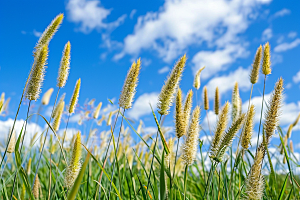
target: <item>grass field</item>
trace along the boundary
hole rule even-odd
[[[129,69],[118,102],[114,104],[110,99],[108,103],[120,107],[106,115],[99,116],[103,102],[88,101],[82,107],[83,116],[77,123],[84,124],[85,129],[74,133],[73,138],[66,137],[67,129],[73,128],[67,122],[65,127],[60,126],[62,118],[69,120],[71,116],[78,112],[77,102],[80,91],[81,80],[78,76],[71,100],[66,100],[59,90],[64,87],[69,76],[71,46],[70,41],[65,45],[58,73],[56,92],[52,94],[53,89],[41,92],[48,55],[48,45],[63,21],[63,14],[59,14],[49,25],[40,38],[34,50],[32,68],[27,79],[15,118],[15,122],[18,117],[31,121],[38,119],[47,125],[45,130],[39,131],[30,139],[30,144],[25,144],[27,123],[23,124],[21,132],[16,132],[14,123],[1,154],[1,181],[0,185],[1,199],[128,199],[132,200],[143,199],[249,199],[300,199],[300,179],[295,173],[299,165],[290,137],[294,126],[299,122],[300,114],[286,132],[282,130],[279,123],[284,89],[284,80],[279,76],[270,99],[265,99],[265,87],[261,88],[263,99],[261,103],[265,110],[256,109],[251,103],[252,92],[260,72],[264,77],[264,84],[267,84],[266,77],[271,76],[270,49],[269,42],[257,48],[248,82],[252,84],[248,109],[242,113],[238,82],[232,89],[232,98],[221,106],[218,87],[215,91],[214,108],[209,108],[207,87],[200,85],[201,72],[205,67],[201,68],[196,75],[190,91],[181,92],[180,85],[187,58],[184,54],[174,66],[163,85],[158,99],[157,110],[153,110],[152,118],[157,130],[145,135],[141,121],[138,127],[130,119],[126,118],[126,113],[132,106],[138,82],[139,74],[143,61],[139,59],[134,62]],[[51,95],[55,100],[50,118],[43,117],[39,112],[31,114],[30,107],[43,94],[39,108],[48,105]],[[213,110],[217,119],[216,124],[209,124],[208,130],[204,130],[201,125],[204,120],[209,120],[208,116],[200,116],[201,110]],[[276,150],[285,158],[281,160],[269,151],[270,141],[274,134],[278,135],[281,142]],[[166,115],[174,115],[174,137],[169,137],[168,130],[163,123]],[[18,116],[23,101],[29,102],[27,116]],[[0,101],[0,112],[5,112],[9,101],[2,95]],[[255,130],[253,119],[256,112],[261,114],[258,130]],[[250,144],[254,130],[258,135],[257,144]],[[208,145],[199,137],[207,134]],[[281,165],[272,166],[275,158]],[[198,90],[203,87],[203,100]],[[64,134],[58,134],[57,130],[64,130]],[[183,92],[188,94],[183,99]],[[193,102],[195,95],[198,100]],[[250,145],[256,148],[250,149]]]

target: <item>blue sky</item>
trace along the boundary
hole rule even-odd
[[[62,25],[49,45],[49,53],[48,66],[43,87],[43,92],[52,87],[57,91],[56,84],[56,78],[63,47],[67,41],[71,41],[71,66],[70,75],[66,85],[61,91],[66,93],[66,102],[70,99],[77,78],[83,79],[79,101],[80,106],[88,99],[96,98],[96,103],[102,101],[105,107],[108,103],[107,99],[118,99],[128,69],[134,60],[141,57],[142,67],[139,83],[133,108],[127,112],[127,116],[133,119],[138,123],[138,118],[142,118],[147,127],[155,126],[148,104],[156,104],[157,96],[170,70],[179,58],[186,52],[188,59],[180,86],[185,94],[192,86],[195,71],[205,65],[206,67],[201,76],[201,87],[198,93],[198,98],[202,98],[202,92],[203,86],[207,85],[210,99],[210,107],[213,108],[213,98],[215,87],[219,86],[221,94],[222,104],[227,100],[231,100],[231,92],[235,81],[239,82],[241,96],[244,103],[243,109],[246,110],[250,91],[249,72],[257,47],[269,41],[271,46],[272,73],[267,79],[266,94],[270,94],[277,79],[281,76],[285,79],[285,97],[281,120],[281,125],[285,128],[294,121],[300,111],[300,66],[300,25],[299,1],[243,0],[214,0],[156,1],[103,1],[72,0],[68,1],[45,0],[43,1],[0,1],[0,92],[5,92],[6,98],[10,97],[11,101],[7,116],[0,118],[3,126],[8,124],[7,120],[14,117],[25,82],[33,61],[32,52],[39,36],[54,17],[60,13],[64,13],[65,17]],[[260,76],[259,82],[254,86],[253,101],[259,114],[264,77]],[[26,100],[20,111],[19,119],[25,119],[26,109]],[[166,126],[173,126],[172,113],[165,121]],[[205,113],[202,112],[202,127],[207,128]],[[210,110],[209,117],[213,124],[215,117]],[[293,134],[294,143],[300,143],[299,139]],[[299,134],[300,124],[295,129]],[[50,107],[43,110],[45,115]],[[35,110],[40,102],[36,102]],[[54,102],[53,96],[50,103]],[[74,122],[73,126],[79,127]]]

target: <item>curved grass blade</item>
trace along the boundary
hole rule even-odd
[[[290,173],[288,173],[282,186],[281,191],[279,195],[279,196],[278,200],[282,200],[286,187],[288,178]]]

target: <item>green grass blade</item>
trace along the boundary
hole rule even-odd
[[[166,195],[166,187],[165,178],[164,163],[164,152],[162,152],[162,158],[160,174],[160,198],[161,200],[165,199]]]
[[[289,176],[289,174],[287,174],[287,175],[281,189],[281,192],[280,192],[278,200],[282,200],[286,187],[288,178]]]

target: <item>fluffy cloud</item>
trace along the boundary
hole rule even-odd
[[[243,32],[248,28],[250,20],[255,16],[256,9],[262,4],[271,2],[269,1],[235,0],[231,1],[221,0],[191,0],[173,1],[169,0],[156,12],[149,12],[144,16],[140,16],[132,34],[128,35],[124,40],[124,48],[122,52],[114,57],[120,59],[126,54],[135,55],[146,49],[153,49],[167,62],[171,61],[175,58],[184,53],[187,47],[191,45],[199,45],[204,44],[218,53],[225,54],[225,61],[221,61],[223,65],[233,62],[236,58],[229,58],[229,56],[235,56],[235,50],[239,50],[236,57],[242,56],[245,51],[243,46],[236,46],[242,42],[238,35]],[[199,67],[196,66],[194,71]]]
[[[71,21],[77,23],[81,23],[80,31],[87,33],[93,30],[94,29],[111,29],[117,27],[125,20],[126,16],[126,15],[119,17],[116,21],[109,23],[102,22],[109,16],[111,12],[111,9],[106,9],[100,5],[100,1],[96,0],[97,1],[77,0],[70,0],[67,4],[66,9],[68,12],[68,16],[70,20]]]
[[[34,29],[33,32],[34,36],[39,37],[43,34],[42,33],[37,31]]]
[[[245,69],[241,67],[238,68],[238,69],[232,72],[227,75],[217,77],[212,79],[207,83],[208,95],[209,99],[213,99],[214,97],[214,92],[216,87],[219,87],[219,92],[221,96],[227,92],[233,89],[236,80],[239,84],[239,88],[242,90],[246,90],[250,88],[251,86],[251,84],[249,80],[249,73],[250,73],[248,69]],[[203,71],[204,72],[206,69]]]
[[[149,104],[151,104],[152,108],[155,110],[158,98],[158,93],[154,93],[145,93],[138,97],[133,105],[133,107],[125,114],[127,115],[131,118],[136,120],[140,118],[140,117],[151,113],[151,108]]]
[[[291,31],[288,35],[289,38],[295,38],[297,36],[297,32]]]
[[[300,39],[298,38],[293,41],[294,42],[288,43],[284,43],[280,44],[274,48],[274,51],[277,52],[283,52],[294,48],[298,46],[299,44],[300,46]]]
[[[167,72],[171,69],[167,66],[164,67],[158,70],[158,73],[161,74],[162,74]]]
[[[294,83],[296,83],[300,82],[300,71],[298,72],[297,73],[294,77],[293,75],[293,78]]]
[[[286,16],[284,15],[288,15],[292,12],[291,11],[285,8],[277,12],[273,15],[274,18],[281,17]]]
[[[265,41],[271,39],[273,35],[272,30],[271,28],[268,28],[264,30],[262,34],[262,40]]]

